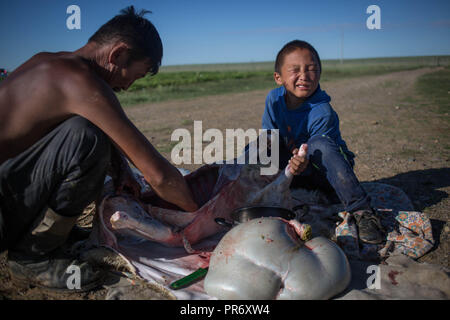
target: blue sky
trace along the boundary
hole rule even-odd
[[[272,61],[281,47],[287,42],[294,39],[306,40],[316,47],[322,59],[339,59],[341,52],[341,36],[343,32],[344,58],[355,58],[430,55],[450,55],[450,0],[406,1],[338,1],[318,0],[314,1],[262,0],[255,1],[213,0],[165,1],[141,0],[132,1],[122,0],[47,0],[33,1],[17,0],[0,2],[0,66],[12,70],[36,53],[42,51],[73,51],[84,45],[89,37],[104,23],[128,5],[153,11],[148,17],[159,31],[164,47],[163,65],[263,61]],[[381,10],[381,30],[369,30],[366,26],[367,15],[366,8],[372,4],[378,5]],[[67,7],[74,4],[81,8],[81,30],[67,30],[66,19],[70,16],[66,12]]]

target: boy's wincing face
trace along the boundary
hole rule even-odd
[[[276,72],[274,74],[274,78],[277,84],[285,87],[287,92],[286,101],[287,107],[291,109],[298,107],[302,103],[310,96],[314,93],[318,86],[320,78],[320,68],[317,59],[310,50],[298,48],[284,56],[282,66],[281,64],[280,73]]]

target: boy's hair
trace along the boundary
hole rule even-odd
[[[150,58],[152,65],[150,72],[153,75],[157,73],[161,64],[163,49],[160,37],[156,29],[152,23],[143,16],[151,11],[144,10],[135,11],[134,6],[130,6],[121,10],[119,16],[118,14],[98,29],[96,33],[90,37],[88,42],[94,41],[100,44],[104,44],[113,41],[122,41],[126,43],[131,47],[129,63],[133,60],[139,60],[145,58]]]
[[[308,49],[317,59],[319,65],[320,71],[321,72],[322,71],[322,67],[321,62],[319,55],[313,46],[308,43],[308,42],[300,40],[294,40],[284,45],[282,49],[278,52],[275,63],[275,72],[280,73],[281,73],[281,68],[283,64],[285,56],[290,53],[297,49]]]

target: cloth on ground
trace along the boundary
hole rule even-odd
[[[379,300],[394,299],[442,299],[446,300],[450,299],[450,286],[449,269],[439,265],[424,263],[419,263],[403,254],[393,254],[386,259],[382,264],[376,265],[371,262],[360,260],[349,260],[352,272],[352,281],[346,290],[334,298],[340,300],[370,300],[375,299]]]
[[[337,241],[346,254],[348,258],[353,258],[367,260],[376,260],[384,258],[393,253],[402,253],[414,259],[419,258],[433,248],[434,242],[430,220],[425,213],[415,211],[410,200],[402,190],[394,186],[378,183],[362,183],[362,187],[371,198],[371,205],[379,214],[382,225],[387,232],[386,241],[379,245],[365,244],[360,244],[355,221],[348,212],[343,211],[343,206],[339,204],[330,207],[313,205],[311,207],[317,209],[301,217],[299,221],[312,225],[313,235],[322,235]],[[305,192],[300,189],[291,191],[295,206],[300,203],[298,193]],[[335,226],[330,218],[337,213],[343,221]]]
[[[357,275],[362,264],[367,263],[378,265],[383,269],[387,268],[379,264],[381,258],[402,253],[404,258],[410,257],[417,258],[429,251],[434,245],[429,218],[423,213],[414,211],[410,200],[402,190],[396,187],[378,183],[362,183],[363,187],[371,197],[373,206],[381,215],[382,224],[388,230],[387,242],[380,246],[363,246],[359,249],[355,224],[347,213],[343,212],[340,204],[324,204],[322,198],[313,192],[302,190],[291,190],[292,205],[305,204],[308,210],[300,209],[296,212],[298,221],[311,224],[313,231],[313,236],[323,235],[337,242],[348,256],[352,266],[352,272]],[[84,247],[89,248],[93,245],[106,247],[115,251],[129,263],[131,272],[152,283],[159,284],[163,290],[179,299],[215,299],[204,292],[202,280],[186,288],[178,290],[169,289],[169,284],[193,272],[199,268],[208,267],[210,255],[226,231],[220,232],[199,242],[194,246],[195,254],[188,254],[184,248],[180,247],[171,248],[155,242],[122,235],[116,234],[117,244],[108,243],[99,229],[101,225],[97,223],[89,244]],[[352,294],[348,296],[338,296],[359,299],[370,298],[370,294],[356,294],[355,291],[369,290],[365,284],[353,282],[346,291]],[[377,297],[382,298],[387,297],[392,298],[401,297],[398,292],[404,292],[401,281],[395,290],[385,294],[381,291],[377,291]],[[407,274],[410,269],[416,272],[420,269],[421,264],[414,265],[408,262],[402,265],[403,274]],[[429,289],[433,292],[442,292],[432,295],[442,297],[450,294],[446,291]],[[230,180],[239,179],[239,174],[235,174]],[[337,221],[336,215],[338,211],[342,221]],[[260,175],[255,175],[252,179],[256,179]],[[371,275],[366,273],[366,279]],[[137,176],[144,181],[141,175]]]

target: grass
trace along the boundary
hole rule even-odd
[[[443,70],[423,75],[419,78],[416,84],[416,87],[419,93],[424,97],[429,100],[429,104],[436,106],[435,111],[439,114],[446,114],[450,113],[450,68],[448,66]]]
[[[118,94],[119,101],[125,107],[133,104],[147,102],[156,102],[177,99],[186,99],[209,95],[215,95],[229,93],[242,92],[275,87],[274,81],[272,80],[271,75],[238,79],[230,77],[226,78],[227,74],[221,74],[221,78],[216,80],[193,82],[179,83],[168,85],[160,85],[155,88],[150,87],[137,89],[131,88],[130,92],[122,92]]]
[[[435,132],[435,136],[438,140],[443,149],[435,150],[435,153],[443,156],[447,156],[450,146],[450,141],[448,133],[450,122],[450,67],[448,66],[441,70],[425,74],[419,77],[415,84],[416,94],[408,99],[411,106],[413,105],[417,123],[421,122]],[[436,119],[442,120],[438,125]]]
[[[211,64],[199,65],[173,66],[162,67],[160,73],[152,77],[148,76],[135,82],[127,91],[118,94],[119,101],[125,107],[141,103],[162,101],[176,99],[186,99],[204,96],[265,89],[269,90],[276,87],[273,77],[273,62],[259,62],[257,63]],[[375,75],[404,70],[410,70],[426,66],[450,65],[450,55],[440,57],[415,57],[393,58],[360,59],[346,60],[341,64],[339,60],[322,60],[323,70],[321,77],[321,82],[331,81],[344,78]]]
[[[176,145],[180,142],[176,141],[169,141],[171,142],[157,144],[156,146],[155,146],[157,150],[161,153],[170,153],[174,147]]]
[[[185,119],[181,121],[181,125],[186,126],[188,126],[193,125],[194,121],[190,119]]]

